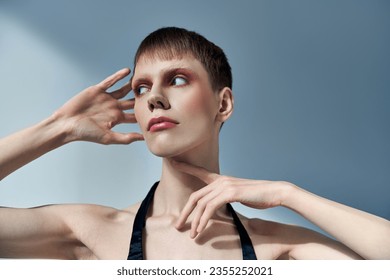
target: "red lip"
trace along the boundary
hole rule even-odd
[[[169,118],[161,116],[162,117],[153,118],[149,121],[147,130],[153,132],[162,130],[174,127],[175,126],[179,123],[178,122]]]

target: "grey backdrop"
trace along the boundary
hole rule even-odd
[[[388,1],[185,1],[75,1],[53,1],[47,0],[21,1],[1,0],[0,5],[0,136],[4,136],[37,122],[49,115],[69,98],[84,88],[96,83],[119,68],[132,66],[132,59],[139,42],[149,33],[159,27],[174,25],[197,31],[224,48],[233,68],[236,107],[233,117],[223,128],[221,143],[221,163],[223,173],[239,177],[290,181],[314,193],[375,214],[390,219],[389,187],[390,155],[389,109],[390,69],[390,5]],[[150,185],[159,178],[161,161],[149,153],[144,142],[126,146],[104,146],[88,143],[72,143],[39,159],[0,182],[0,205],[22,207],[54,203],[96,203],[122,208],[142,199]],[[237,206],[245,215],[314,227],[293,213],[282,208],[260,211]],[[133,125],[123,125],[117,130],[126,131],[138,129]]]

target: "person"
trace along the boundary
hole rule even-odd
[[[73,141],[88,141],[103,144],[126,144],[145,140],[149,150],[163,159],[161,179],[151,189],[143,202],[121,210],[99,205],[50,205],[28,209],[0,208],[0,258],[112,259],[342,259],[390,259],[390,221],[315,195],[289,182],[241,179],[219,174],[219,134],[221,127],[231,116],[234,106],[231,70],[223,50],[197,33],[176,27],[157,29],[144,39],[135,56],[133,75],[128,83],[113,92],[108,91],[114,84],[130,74],[130,69],[123,69],[95,85],[85,89],[40,123],[0,140],[0,179],[4,178],[17,169],[50,151]],[[331,235],[333,239],[306,228],[253,218],[249,219],[235,212],[230,202],[238,202],[252,208],[261,209],[282,206],[298,213]],[[138,123],[142,133],[115,133],[111,128],[122,123]],[[135,98],[124,99],[132,89]]]

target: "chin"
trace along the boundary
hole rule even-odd
[[[186,154],[190,151],[196,150],[196,146],[197,148],[204,140],[200,138],[197,142],[196,139],[181,139],[180,141],[178,137],[174,139],[153,139],[153,141],[149,141],[146,139],[147,146],[150,152],[156,156],[164,158],[170,158],[175,157]]]
[[[164,144],[166,145],[162,145],[158,146],[157,145],[149,146],[148,144],[148,148],[151,153],[158,157],[165,158],[171,158],[179,155],[184,153],[189,149],[186,149],[173,146],[175,145]]]

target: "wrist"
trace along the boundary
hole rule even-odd
[[[294,199],[296,193],[299,192],[300,188],[293,184],[288,182],[281,182],[282,186],[280,194],[280,206],[286,207],[287,208],[291,208],[292,202]]]
[[[58,147],[68,143],[77,140],[72,137],[72,131],[71,126],[67,124],[65,120],[56,112],[39,124],[42,126],[46,134],[47,132],[47,137],[53,140],[53,144]]]

